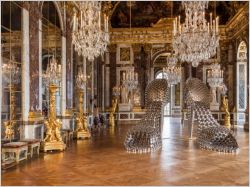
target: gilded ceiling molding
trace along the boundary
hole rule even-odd
[[[119,44],[120,43],[132,44],[133,43],[171,43],[171,38],[172,34],[170,28],[166,30],[167,29],[143,28],[132,28],[131,31],[131,33],[129,29],[111,29],[110,34],[110,42],[113,43]]]

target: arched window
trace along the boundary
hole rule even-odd
[[[247,46],[245,42],[243,40],[239,45],[237,53],[237,99],[237,111],[240,112],[244,112],[246,108],[247,102]],[[244,116],[245,115],[240,115],[238,119],[239,120],[244,120]],[[243,119],[241,119],[242,117]]]
[[[161,70],[159,71],[155,74],[155,79],[162,79],[166,77],[166,73]]]

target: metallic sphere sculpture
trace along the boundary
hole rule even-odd
[[[185,90],[185,100],[188,106],[189,119],[190,118],[195,114],[198,122],[197,137],[197,142],[201,148],[223,152],[236,152],[239,147],[235,138],[232,131],[220,125],[217,121],[212,115],[209,109],[209,105],[211,98],[211,96],[207,87],[202,81],[196,78],[191,78],[186,81]]]
[[[156,79],[149,83],[146,89],[145,97],[146,101],[146,113],[143,119],[139,123],[139,124],[131,128],[127,133],[124,143],[125,147],[128,152],[137,153],[143,153],[155,151],[162,147],[162,142],[161,134],[162,128],[162,115],[163,107],[169,99],[168,82],[164,79]]]

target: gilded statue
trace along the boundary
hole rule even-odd
[[[50,107],[48,119],[44,122],[46,129],[46,135],[44,140],[43,140],[41,148],[45,152],[48,150],[64,150],[66,146],[62,140],[60,129],[62,124],[61,121],[62,120],[56,119],[56,98],[55,94],[58,87],[57,86],[52,84],[49,88],[50,94],[50,103],[49,107]]]
[[[113,98],[115,99],[112,99],[112,106],[110,110],[109,121],[111,126],[114,126],[115,125],[114,114],[116,110],[117,106],[117,98]]]
[[[84,93],[82,89],[79,89],[78,92],[78,112],[76,117],[77,131],[77,138],[90,138],[91,136],[91,135],[88,129],[87,124],[87,118],[82,108],[83,104],[83,93]]]
[[[16,123],[15,121],[14,121],[16,117],[15,108],[16,105],[15,90],[14,86],[9,86],[8,88],[10,92],[10,119],[8,121],[4,122],[5,130],[5,138],[10,140],[11,142],[11,139],[14,139],[14,127]]]
[[[229,129],[231,125],[230,120],[230,114],[228,106],[228,100],[225,95],[224,97],[223,95],[222,102],[222,108],[225,113],[224,121],[224,125],[228,127]]]
[[[14,129],[13,128],[15,124],[15,122],[11,120],[4,122],[5,130],[5,139],[10,139],[8,140],[14,139]]]
[[[122,103],[128,103],[128,97],[127,88],[124,86],[122,86],[121,89],[121,99]]]

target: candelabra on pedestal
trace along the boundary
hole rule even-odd
[[[230,129],[231,127],[231,119],[229,110],[228,99],[226,94],[227,92],[227,88],[225,84],[223,82],[220,87],[219,85],[219,91],[222,95],[221,111],[224,111],[225,112],[224,119],[224,126],[225,126]]]
[[[9,141],[13,140],[15,135],[14,127],[16,124],[16,114],[15,110],[16,104],[16,97],[15,93],[16,89],[16,84],[20,83],[20,73],[21,75],[20,69],[17,65],[13,58],[8,64],[3,64],[2,68],[3,76],[3,77],[8,84],[9,84],[7,88],[5,89],[9,92],[10,96],[10,117],[8,121],[4,122],[5,130],[5,137],[3,137]]]
[[[223,70],[221,70],[220,65],[217,63],[213,63],[215,64],[211,65],[211,70],[208,71],[207,82],[208,82],[210,87],[211,87],[212,93],[212,101],[210,105],[210,110],[217,111],[219,111],[219,104],[217,100],[217,96],[216,91],[217,87],[220,87],[223,83]]]
[[[61,128],[62,123],[60,119],[57,119],[56,114],[56,92],[59,87],[60,86],[58,86],[61,75],[61,66],[57,64],[56,60],[53,55],[53,57],[48,64],[44,77],[46,80],[46,85],[49,86],[49,98],[50,102],[49,107],[49,113],[48,118],[45,122],[46,131],[46,135],[44,139],[41,144],[41,148],[45,153],[49,150],[58,150],[62,151],[65,150],[66,146],[62,139],[60,130]]]
[[[88,129],[87,121],[87,117],[85,113],[85,111],[83,111],[83,103],[84,87],[86,90],[86,79],[87,81],[86,75],[84,75],[82,70],[81,67],[76,78],[76,84],[78,91],[78,112],[76,117],[77,127],[77,139],[82,138],[90,138],[91,136],[91,135]]]
[[[138,84],[138,74],[133,72],[134,71],[130,71],[130,72],[123,73],[123,77],[122,88],[123,86],[121,93],[122,97],[122,101],[126,101],[126,103],[123,102],[119,104],[119,111],[131,111],[133,108],[133,90],[137,88]],[[127,89],[126,94],[124,93],[124,89]]]
[[[114,114],[116,110],[118,101],[118,97],[120,96],[120,87],[118,86],[116,86],[112,89],[113,93],[112,106],[110,111],[109,118],[109,122],[110,126],[115,126],[115,123]]]

